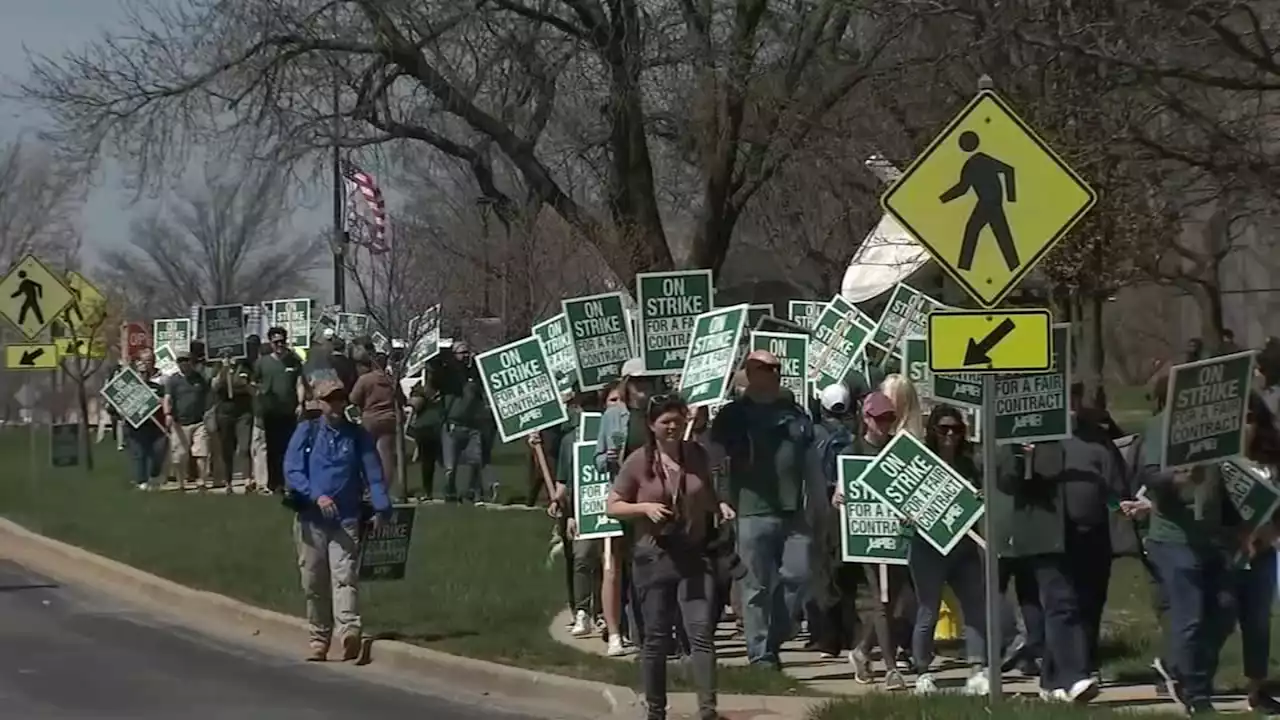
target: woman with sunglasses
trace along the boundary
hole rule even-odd
[[[986,629],[984,575],[981,549],[967,536],[948,555],[942,555],[920,535],[914,533],[908,544],[908,566],[917,598],[917,611],[911,640],[913,660],[915,664],[917,693],[926,694],[937,690],[936,680],[929,667],[934,657],[934,641],[944,586],[950,586],[959,604],[965,623],[966,653],[976,670],[967,687],[976,692],[986,681],[981,669],[986,653]],[[977,466],[963,414],[953,406],[941,404],[933,408],[925,428],[925,442],[931,450],[977,487],[981,487],[981,474]]]
[[[715,584],[706,547],[719,508],[706,452],[699,444],[683,439],[689,408],[679,396],[653,397],[646,414],[647,443],[624,459],[608,498],[608,514],[630,525],[632,541],[632,573],[645,631],[640,663],[648,720],[666,720],[667,684],[666,666],[676,618],[680,618],[691,646],[691,661],[701,720],[716,719],[714,621],[717,616]]]

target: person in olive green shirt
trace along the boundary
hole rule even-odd
[[[462,342],[456,342],[452,349],[452,361],[443,362],[440,387],[444,397],[445,415],[441,444],[445,478],[444,498],[446,502],[470,502],[483,506],[485,497],[482,486],[482,474],[484,451],[482,434],[489,412],[476,365],[469,346]],[[468,476],[459,488],[458,482],[458,468],[460,464],[466,467]]]
[[[271,327],[268,332],[269,350],[255,362],[252,378],[256,391],[256,406],[257,420],[263,429],[267,453],[267,490],[274,493],[283,493],[285,482],[283,466],[286,449],[297,425],[302,409],[300,399],[304,393],[301,377],[302,364],[298,356],[288,347],[287,332],[283,327]]]
[[[177,358],[179,372],[166,380],[163,401],[163,409],[171,442],[171,454],[180,488],[186,490],[186,480],[192,479],[196,490],[204,489],[208,472],[209,444],[204,418],[210,400],[209,383],[193,360],[191,352],[181,352]],[[195,478],[188,478],[193,470]]]
[[[224,487],[230,492],[236,457],[247,458],[252,429],[254,393],[251,384],[252,367],[247,358],[234,361],[228,360],[217,364],[211,385],[219,458],[219,469]]]
[[[413,415],[410,425],[410,430],[418,449],[418,456],[421,466],[422,493],[419,497],[419,502],[431,502],[434,496],[436,466],[441,460],[441,442],[444,423],[444,400],[436,385],[432,372],[426,370],[423,379],[411,392],[409,402],[413,410]]]

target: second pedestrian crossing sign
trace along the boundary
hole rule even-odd
[[[1097,200],[1096,193],[995,93],[986,89],[978,94],[917,158],[882,198],[882,205],[981,306],[994,308],[1066,233],[1087,213]]]
[[[67,306],[73,300],[73,295],[60,279],[33,255],[28,254],[18,262],[0,282],[0,313],[18,328],[28,340],[35,339]]]

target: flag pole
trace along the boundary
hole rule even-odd
[[[338,69],[335,61],[332,83],[332,149],[331,166],[333,229],[334,236],[331,244],[333,255],[333,302],[342,312],[345,308],[345,253],[349,239],[343,227],[343,184],[341,168],[340,136],[341,132],[340,109],[340,93]],[[338,26],[335,9],[334,25],[335,31]]]

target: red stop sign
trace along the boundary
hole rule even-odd
[[[135,358],[141,350],[145,349],[150,347],[150,339],[147,331],[144,325],[134,322],[129,322],[125,328],[125,333],[127,340],[127,358],[131,360]]]

